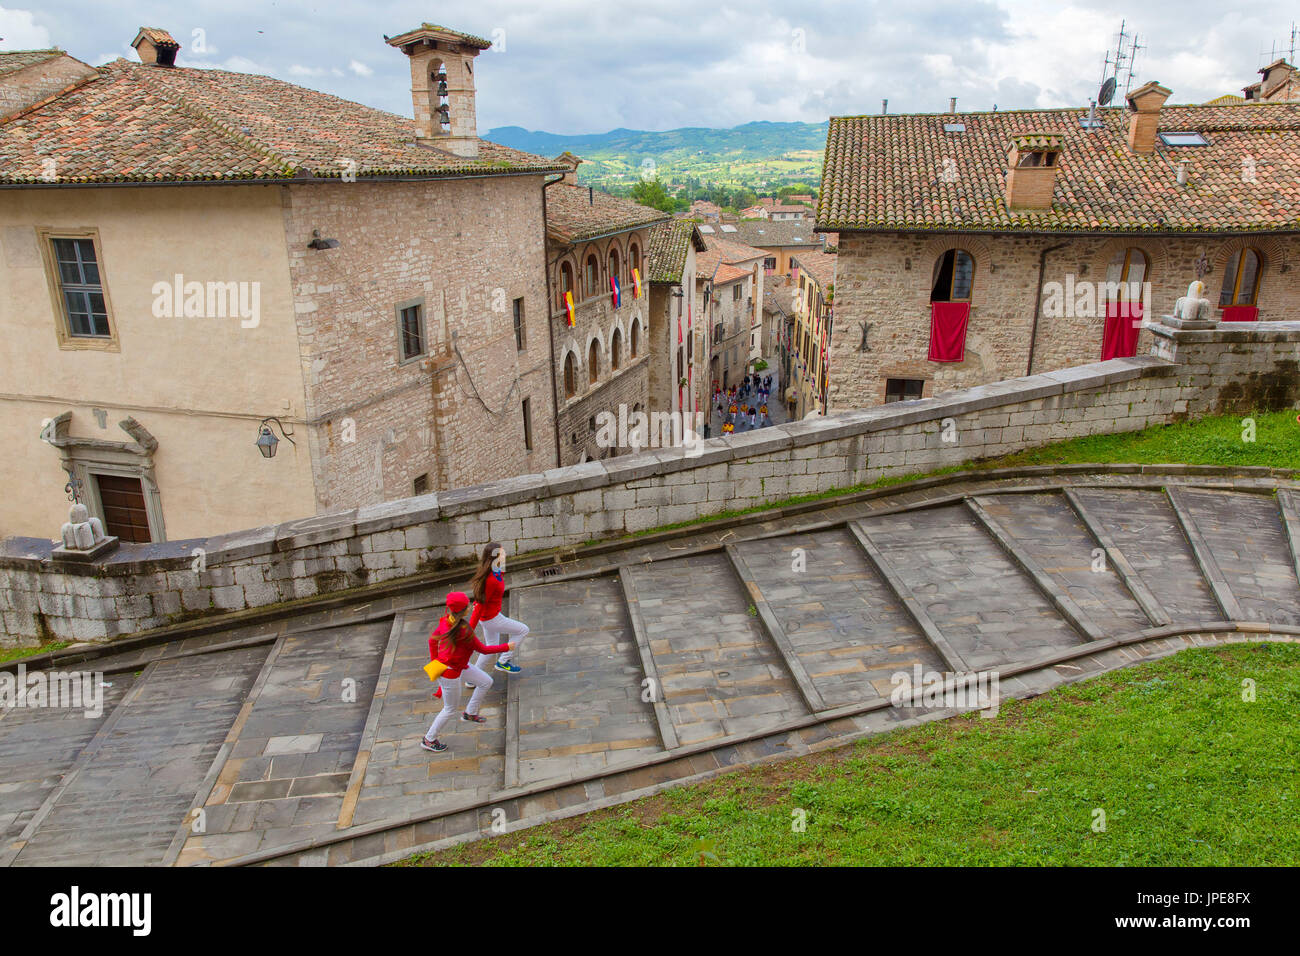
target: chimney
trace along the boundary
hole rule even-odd
[[[1127,101],[1133,112],[1131,116],[1128,137],[1128,145],[1133,152],[1140,155],[1148,155],[1154,152],[1155,143],[1161,108],[1172,92],[1155,81],[1150,81],[1127,95]]]
[[[577,167],[584,161],[567,150],[555,158],[556,162],[565,164],[570,167],[568,171],[564,173],[563,178],[564,185],[577,186],[577,179],[576,175]]]
[[[1062,133],[1029,133],[1013,137],[1006,182],[1006,201],[1010,209],[1051,209],[1055,182],[1064,140]]]
[[[397,37],[387,38],[387,42],[407,55],[410,61],[412,84],[411,90],[417,143],[442,149],[464,157],[477,157],[479,150],[476,119],[473,62],[478,53],[492,45],[486,40],[426,23]]]
[[[956,114],[957,97],[950,97],[950,103],[948,112],[951,114]]]
[[[882,105],[881,114],[883,115],[887,114],[888,108],[888,99],[882,99]]]
[[[164,67],[171,67],[175,65],[175,59],[181,45],[165,30],[158,28],[141,27],[131,45],[136,51],[142,63]]]

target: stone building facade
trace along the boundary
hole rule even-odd
[[[764,263],[767,253],[729,238],[725,240],[713,234],[704,234],[706,249],[698,258],[696,281],[697,311],[706,319],[710,340],[710,383],[715,382],[723,389],[735,384],[747,373],[752,362],[762,357],[762,313],[764,298]]]
[[[1170,91],[1153,83],[1132,92],[1128,106],[1097,111],[1094,123],[1080,110],[833,118],[817,223],[819,231],[839,231],[829,392],[830,410],[868,406],[1098,361],[1111,355],[1142,354],[1148,333],[1131,333],[1116,353],[1115,329],[1166,314],[1198,279],[1220,318],[1268,321],[1294,318],[1300,308],[1300,275],[1293,266],[1300,247],[1300,105],[1280,103],[1223,107],[1163,106]],[[930,360],[941,306],[965,304],[967,315],[961,361]],[[892,162],[895,150],[918,158],[912,165]]]
[[[95,69],[65,56],[0,56],[0,87],[19,108],[0,118],[0,183],[9,188],[0,215],[0,290],[15,307],[10,349],[0,361],[6,385],[0,404],[0,439],[8,450],[0,479],[12,492],[0,506],[0,533],[54,534],[66,518],[65,469],[77,478],[90,511],[134,541],[166,541],[248,527],[317,511],[367,505],[558,465],[543,189],[566,166],[474,137],[472,60],[489,42],[427,24],[389,41],[411,59],[415,121],[265,77],[177,66],[178,45],[164,30],[140,29],[135,41],[140,63],[118,60]],[[254,442],[265,429],[277,440],[278,453],[268,462]]]
[[[604,421],[631,422],[632,415],[650,410],[650,364],[670,360],[650,349],[650,291],[646,259],[651,227],[670,218],[659,211],[576,185],[576,161],[569,161],[569,173],[546,188],[547,257],[552,294],[549,319],[552,363],[555,370],[555,399],[559,463],[567,465],[612,457],[629,451],[630,426],[619,426],[612,442]]]
[[[697,257],[707,249],[698,227],[691,220],[675,220],[655,225],[650,231],[647,262],[650,285],[649,309],[647,314],[649,346],[655,358],[649,369],[649,407],[652,412],[687,413],[693,423],[696,413],[708,407],[710,382],[707,363],[710,330],[707,322],[696,318],[697,298],[690,293],[696,288]]]

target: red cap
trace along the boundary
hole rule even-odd
[[[446,598],[446,607],[455,614],[465,610],[469,604],[469,598],[464,592],[450,592]]]

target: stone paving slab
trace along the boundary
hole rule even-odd
[[[510,591],[511,616],[526,623],[531,631],[515,661],[525,670],[519,675],[506,678],[518,691],[518,779],[506,785],[602,771],[661,751],[652,703],[642,699],[644,677],[617,577],[607,576]]]
[[[1289,625],[1300,624],[1300,587],[1277,501],[1271,496],[1252,494],[1228,494],[1186,490],[1183,495],[1193,520],[1210,547],[1229,588],[1247,619]]]
[[[1103,634],[1121,634],[1149,627],[1148,619],[1112,567],[1106,561],[1096,561],[1093,552],[1100,547],[1063,495],[1057,493],[981,497],[981,501],[988,512],[1071,598]]]
[[[867,518],[860,522],[952,646],[971,668],[982,669],[1028,659],[1083,642],[1081,638],[962,506],[943,507]]]
[[[1100,522],[1148,588],[1175,623],[1194,623],[1221,620],[1223,615],[1203,577],[1166,496],[1156,491],[1078,489],[1076,493],[1091,517]]]
[[[15,707],[0,713],[0,832],[0,851],[19,835],[75,762],[78,756],[124,697],[135,679],[130,673],[104,677],[107,687],[102,687],[102,714],[87,717],[84,709]]]
[[[825,702],[831,707],[888,697],[893,689],[892,676],[901,671],[911,676],[916,664],[924,671],[944,671],[943,663],[892,592],[877,575],[847,531],[837,530],[790,536],[779,541],[766,541],[740,547],[765,597]]]
[[[388,623],[353,624],[286,636],[204,806],[204,832],[190,834],[177,862],[186,864],[256,851],[265,841],[293,842],[332,834],[338,818],[388,636]],[[255,845],[249,834],[262,838]]]
[[[665,701],[680,743],[685,745],[764,728],[793,713],[808,712],[779,655],[749,611],[750,604],[725,556],[714,554],[661,562],[632,569]]]
[[[144,682],[114,714],[114,728],[61,794],[12,865],[155,865],[161,862],[231,724],[269,649],[265,646],[152,664]]]

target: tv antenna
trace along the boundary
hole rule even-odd
[[[1115,50],[1107,52],[1104,62],[1102,79],[1097,99],[1099,105],[1106,106],[1112,101],[1122,78],[1126,97],[1130,90],[1135,72],[1134,65],[1138,51],[1147,48],[1138,42],[1137,32],[1128,33],[1126,20],[1122,20],[1120,30],[1117,36]]]
[[[1300,29],[1294,20],[1290,29],[1289,40],[1283,41],[1287,54],[1287,62],[1294,65],[1297,45],[1297,41],[1300,40]],[[1261,52],[1260,56],[1261,62],[1261,68],[1275,62],[1279,57],[1278,41],[1274,41],[1269,52]]]

